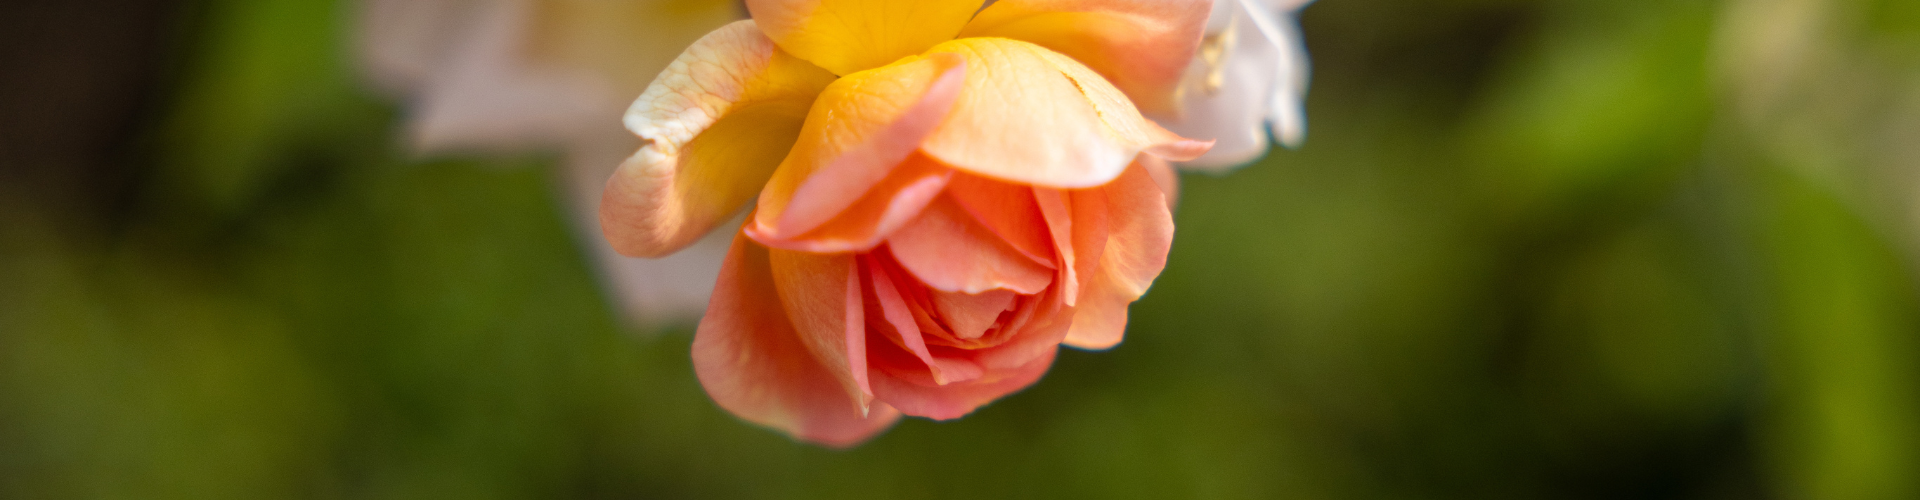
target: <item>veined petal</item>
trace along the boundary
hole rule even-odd
[[[852,74],[827,86],[813,106],[795,144],[761,191],[756,215],[750,220],[747,233],[768,246],[784,247],[782,241],[798,239],[845,212],[898,167],[919,165],[909,160],[922,140],[940,124],[959,95],[965,72],[963,59],[949,53],[926,57],[917,57],[883,68]],[[922,162],[944,170],[937,163],[923,158]]]
[[[936,44],[953,38],[982,5],[982,0],[746,0],[748,11],[764,32],[785,50],[841,75],[882,66],[904,57],[917,54]]]
[[[1001,37],[1032,42],[1074,58],[1108,79],[1145,111],[1158,116],[1170,117],[1179,115],[1175,93],[1182,75],[1199,44],[1208,16],[1210,2],[1190,0],[1001,0],[981,11],[962,31],[960,37]]]
[[[692,359],[699,381],[716,403],[740,418],[784,432],[798,439],[840,447],[856,445],[899,420],[899,412],[884,403],[874,403],[863,417],[834,375],[807,351],[786,315],[775,288],[768,251],[737,235],[723,267],[709,308],[697,331],[692,347]]]
[[[1065,344],[1084,349],[1109,349],[1122,340],[1127,318],[1127,306],[1142,296],[1164,268],[1173,238],[1174,226],[1165,196],[1146,165],[1138,163],[1114,182],[1097,190],[1074,194],[1078,196],[1105,196],[1107,203],[1107,241],[1098,265],[1079,298]]]
[[[1075,60],[1032,43],[1000,38],[970,38],[943,43],[930,50],[931,54],[952,53],[965,58],[968,69],[963,90],[946,119],[920,146],[928,155],[958,169],[999,180],[1056,188],[1081,188],[1101,185],[1119,175],[1134,156],[1144,151],[1177,156],[1207,147],[1205,143],[1180,139],[1144,118],[1130,100],[1107,80]]]
[[[601,207],[601,224],[612,246],[625,255],[662,256],[692,243],[754,197],[796,138],[812,100],[832,79],[832,74],[778,51],[749,21],[740,21],[711,33],[688,49],[636,101],[625,116],[626,126],[646,143],[618,169],[608,183]]]

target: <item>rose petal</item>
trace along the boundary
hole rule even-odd
[[[1005,183],[959,172],[950,182],[946,194],[971,215],[1022,254],[1046,267],[1052,268],[1054,255],[1046,224],[1030,187]]]
[[[750,225],[749,234],[766,244],[780,246],[779,241],[795,239],[840,215],[911,156],[919,144],[947,114],[960,90],[965,72],[963,60],[947,53],[929,57],[916,57],[887,67],[846,76],[826,88],[813,106],[793,148],[761,192],[758,210]]]
[[[882,66],[907,56],[918,54],[936,44],[953,38],[982,5],[980,0],[746,0],[746,6],[753,19],[759,22],[761,29],[783,49],[840,75]]]
[[[878,373],[873,381],[878,398],[905,414],[940,420],[948,420],[961,417],[986,404],[1029,386],[1046,373],[1057,353],[1057,347],[1019,366],[990,372],[979,380],[934,387],[914,383],[894,377],[884,372]]]
[[[870,250],[898,229],[918,217],[925,206],[942,193],[955,171],[921,155],[915,154],[894,169],[882,180],[840,214],[824,224],[796,237],[779,238],[762,231],[760,226],[747,226],[747,234],[758,242],[774,248],[821,253],[860,252]]]
[[[1199,44],[1208,16],[1208,2],[1184,0],[1000,0],[980,12],[962,31],[960,37],[1003,37],[1035,43],[1078,60],[1109,80],[1147,113],[1170,117],[1178,115],[1176,92],[1183,72]]]
[[[990,290],[977,294],[937,291],[930,293],[934,307],[944,321],[950,328],[952,334],[960,339],[967,340],[979,339],[993,327],[1004,313],[1013,311],[1017,303],[1018,296],[1013,292],[1005,290]]]
[[[886,323],[892,327],[901,345],[925,366],[933,384],[939,385],[976,379],[983,374],[979,366],[966,360],[935,357],[927,345],[907,303],[894,283],[892,272],[874,257],[863,257],[868,260],[867,266],[874,295]]]
[[[1070,197],[1072,222],[1071,233],[1075,255],[1072,262],[1080,292],[1084,293],[1086,287],[1099,267],[1109,242],[1110,219],[1107,198],[1101,189],[1074,190],[1067,193]],[[1068,305],[1075,305],[1077,301],[1068,301]]]
[[[719,406],[743,419],[787,433],[797,439],[839,447],[855,445],[894,424],[900,413],[884,403],[874,404],[863,418],[837,379],[804,347],[782,308],[773,279],[768,252],[743,237],[736,237],[721,273],[713,298],[691,344],[694,369],[703,387]]]
[[[1021,253],[969,215],[950,198],[942,195],[927,206],[918,217],[891,235],[887,246],[892,256],[924,286],[941,291],[977,294],[995,290],[1008,290],[1024,294],[1037,294],[1051,282],[1053,272]]]
[[[1136,159],[1136,163],[1144,168],[1165,197],[1165,203],[1170,209],[1178,204],[1180,180],[1178,172],[1166,161],[1156,157],[1148,156],[1143,156]]]
[[[726,219],[759,191],[798,133],[808,105],[833,76],[818,68],[780,52],[746,20],[710,33],[681,55],[632,106],[625,119],[627,127],[647,143],[620,167],[609,181],[601,207],[601,224],[612,245],[624,255],[661,256],[685,247]]]
[[[866,360],[863,347],[865,316],[859,292],[858,268],[852,255],[830,255],[769,249],[773,280],[779,299],[803,346],[838,381],[858,410],[865,410],[872,394],[866,382]]]
[[[1071,327],[1064,342],[1071,346],[1086,349],[1108,349],[1122,341],[1127,318],[1127,306],[1143,295],[1164,268],[1173,239],[1174,224],[1163,193],[1142,161],[1108,186],[1085,196],[1104,196],[1107,202],[1108,236],[1099,264],[1076,306]]]
[[[1137,154],[1150,149],[1174,155],[1207,145],[1175,137],[1143,118],[1127,97],[1101,76],[1071,58],[1032,43],[1000,38],[971,38],[942,43],[929,51],[934,54],[949,53],[965,57],[968,68],[964,88],[948,117],[921,146],[928,155],[963,171],[1009,182],[1059,188],[1081,188],[1101,185],[1116,177]]]

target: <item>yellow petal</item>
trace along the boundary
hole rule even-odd
[[[841,75],[882,66],[907,56],[918,54],[938,43],[952,39],[981,7],[982,0],[746,0],[746,7],[763,31],[784,50]]]
[[[962,31],[960,37],[1002,37],[1032,42],[1076,59],[1110,80],[1146,112],[1165,117],[1177,116],[1174,92],[1201,40],[1210,10],[1209,2],[1176,0],[1000,0],[979,13]]]
[[[1029,42],[996,38],[968,38],[944,43],[929,50],[930,54],[952,53],[964,58],[968,69],[962,91],[948,118],[921,146],[928,155],[958,169],[1004,181],[1055,188],[1083,188],[1102,185],[1118,176],[1140,152],[1177,157],[1204,150],[1209,143],[1180,139],[1144,118],[1128,98],[1104,78],[1071,58]]]
[[[813,99],[834,77],[826,71],[779,51],[750,21],[740,21],[713,32],[688,49],[638,98],[625,117],[626,126],[644,141],[644,145],[618,169],[608,183],[601,207],[601,224],[614,248],[624,254],[650,257],[668,254],[694,242],[753,198],[792,145]]]
[[[924,57],[915,56],[885,67],[852,74],[831,83],[812,107],[796,143],[761,192],[756,213],[745,230],[760,243],[778,248],[813,251],[839,251],[862,250],[878,243],[878,238],[858,238],[866,243],[848,248],[819,248],[791,241],[841,215],[909,158],[923,140],[944,121],[960,93],[966,72],[963,60],[949,53]]]

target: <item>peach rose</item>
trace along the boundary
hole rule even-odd
[[[1060,345],[1103,350],[1121,341],[1128,305],[1142,295],[1163,267],[1173,231],[1166,193],[1173,177],[1164,159],[1186,160],[1202,155],[1211,144],[1179,138],[1141,115],[1140,108],[1166,109],[1207,19],[1210,2],[1158,0],[1001,0],[982,10],[979,0],[748,0],[752,20],[729,25],[696,42],[635,102],[625,122],[646,144],[609,180],[601,220],[616,250],[634,256],[663,256],[701,237],[752,199],[757,205],[733,243],[692,347],[699,380],[718,404],[743,418],[806,440],[839,446],[859,443],[906,415],[950,420],[1031,384],[1046,371]]]

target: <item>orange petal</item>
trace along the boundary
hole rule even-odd
[[[1156,185],[1162,192],[1166,199],[1166,205],[1170,208],[1178,205],[1180,183],[1179,174],[1168,162],[1157,157],[1145,156],[1136,159],[1136,163],[1140,164],[1147,172]]]
[[[788,320],[776,291],[767,250],[737,236],[727,257],[710,304],[692,343],[692,359],[699,381],[716,403],[740,418],[784,432],[798,439],[840,447],[856,445],[899,420],[899,412],[885,404],[874,404],[864,417],[844,390],[839,379],[811,355]]]
[[[1080,297],[1065,344],[1086,349],[1106,349],[1118,344],[1122,339],[1127,319],[1127,306],[1142,296],[1164,268],[1173,239],[1174,225],[1164,194],[1143,161],[1104,188],[1086,195],[1106,197],[1108,221],[1108,239],[1097,270]]]
[[[888,249],[899,264],[927,287],[941,291],[976,294],[994,290],[1007,290],[1024,294],[1040,293],[1052,280],[1052,272],[1021,253],[970,216],[951,199],[943,196],[930,203],[916,219],[892,234],[888,240]]]
[[[921,155],[916,154],[895,168],[882,180],[833,219],[801,235],[789,238],[779,238],[761,229],[765,226],[749,224],[745,229],[748,236],[763,244],[774,248],[821,253],[862,252],[877,246],[887,236],[919,216],[924,207],[942,193],[955,171]]]
[[[1071,234],[1075,254],[1072,265],[1078,278],[1077,284],[1081,293],[1093,278],[1109,243],[1110,220],[1107,199],[1101,189],[1070,191],[1072,221]],[[1072,305],[1077,302],[1069,300],[1067,304]]]
[[[1005,370],[1023,366],[1040,357],[1049,355],[1058,348],[1068,331],[1074,309],[1061,306],[1058,301],[1050,298],[1035,303],[1032,307],[1040,308],[1024,325],[998,345],[972,351],[974,361],[988,371]]]
[[[885,320],[898,335],[902,346],[926,367],[933,383],[937,385],[973,380],[981,376],[981,370],[977,365],[961,360],[942,359],[934,356],[926,344],[907,303],[893,282],[892,274],[867,256],[869,273],[874,294]]]
[[[1056,347],[1018,367],[991,372],[979,380],[934,387],[914,383],[882,373],[873,380],[876,394],[880,400],[906,414],[939,420],[948,420],[961,417],[986,404],[1031,385],[1047,372],[1057,352]]]
[[[1144,118],[1125,95],[1101,76],[1071,58],[1032,43],[1000,38],[969,38],[944,43],[931,49],[932,54],[952,53],[964,57],[968,68],[963,89],[949,116],[921,146],[928,155],[958,169],[999,180],[1057,188],[1081,188],[1102,185],[1115,177],[1142,151],[1178,152],[1210,144],[1177,138]]]
[[[840,75],[878,67],[921,52],[936,44],[953,38],[982,5],[982,0],[746,0],[746,7],[761,29],[783,49]]]
[[[930,57],[918,57],[882,68],[850,75],[829,85],[814,105],[790,154],[782,161],[760,195],[758,209],[749,226],[750,234],[767,243],[798,238],[841,214],[910,157],[920,143],[948,113],[961,88],[965,72],[964,60],[944,53]]]
[[[601,206],[601,226],[614,248],[625,255],[660,257],[690,244],[732,215],[759,191],[794,141],[813,98],[832,80],[832,74],[780,52],[747,20],[717,30],[698,41],[665,70],[631,107],[625,118],[626,126],[645,142],[636,154],[624,162],[609,181]]]
[[[859,272],[854,258],[849,255],[828,255],[770,249],[770,266],[779,299],[803,346],[837,380],[858,410],[865,411],[872,395],[868,385],[864,338],[865,315],[860,292]]]
[[[931,295],[933,305],[956,338],[967,340],[979,339],[991,329],[1003,314],[1014,311],[1020,297],[1009,290],[989,290],[978,294],[954,292],[934,291]]]
[[[955,176],[949,183],[946,193],[972,216],[1024,255],[1047,267],[1053,267],[1053,250],[1046,225],[1030,187],[1010,184],[962,173]]]
[[[1210,11],[1209,2],[1178,0],[1000,0],[980,12],[962,31],[960,37],[1003,37],[1035,43],[1078,60],[1109,80],[1148,113],[1168,117],[1178,116],[1176,91],[1184,71],[1199,46]]]

